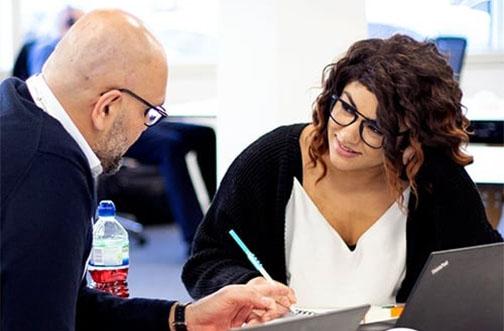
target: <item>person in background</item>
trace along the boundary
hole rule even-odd
[[[26,80],[30,76],[28,66],[28,59],[29,53],[32,47],[36,41],[32,39],[27,39],[21,48],[17,56],[16,57],[12,72],[12,76],[18,78],[22,80]]]
[[[13,67],[12,76],[17,77],[22,80],[25,80],[33,74],[40,73],[43,65],[56,46],[60,39],[83,14],[81,10],[68,6],[58,13],[57,24],[57,31],[56,36],[44,36],[39,38],[27,37],[17,56]]]
[[[50,55],[54,50],[57,44],[66,33],[84,13],[82,10],[68,6],[58,14],[57,25],[57,35],[54,37],[43,37],[36,41],[31,47],[28,53],[27,60],[27,67],[29,76],[40,73],[45,62]]]
[[[462,92],[449,65],[433,43],[416,41],[406,35],[396,35],[388,39],[369,39],[355,42],[340,60],[327,66],[322,79],[322,91],[314,103],[311,123],[282,126],[261,137],[238,156],[225,175],[212,204],[196,234],[192,255],[183,268],[182,279],[193,298],[207,295],[229,284],[267,284],[227,233],[232,228],[256,255],[273,279],[288,285],[295,291],[298,307],[327,308],[364,304],[381,305],[405,301],[431,252],[502,241],[501,236],[490,226],[477,188],[464,169],[473,159],[460,148],[468,143],[468,123],[461,104]]]
[[[82,17],[62,39],[43,67],[41,74],[33,76],[25,82],[15,78],[4,80],[0,86],[0,122],[1,156],[0,265],[1,295],[0,328],[5,331],[26,330],[226,330],[246,323],[255,324],[277,317],[296,299],[285,285],[271,283],[254,286],[246,285],[231,286],[189,305],[182,305],[174,301],[146,299],[123,299],[87,287],[85,275],[92,242],[92,223],[95,212],[95,177],[102,172],[111,173],[119,167],[122,156],[146,128],[154,125],[165,116],[163,108],[168,70],[163,47],[136,17],[118,10],[96,10]],[[152,106],[147,106],[139,100],[147,100]]]
[[[157,166],[165,184],[165,192],[168,205],[174,220],[179,227],[186,247],[186,252],[189,253],[196,230],[203,217],[204,207],[200,203],[190,175],[185,157],[190,150],[196,152],[197,162],[209,200],[213,199],[216,189],[216,139],[214,130],[210,127],[199,125],[165,120],[150,130],[145,131],[124,155],[136,160],[143,164]]]

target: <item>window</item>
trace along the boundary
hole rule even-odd
[[[368,36],[373,37],[388,37],[395,33],[404,33],[420,40],[442,36],[449,36],[466,37],[468,44],[468,53],[484,53],[500,51],[504,51],[504,0],[424,0],[420,1],[414,0],[366,0],[366,15],[368,23]]]
[[[12,4],[11,0],[0,0],[0,67],[0,72],[10,71],[14,60],[14,48],[13,37]]]
[[[171,65],[176,64],[216,64],[218,51],[217,36],[217,30],[218,0],[144,0],[140,2],[136,0],[104,0],[72,1],[54,0],[36,1],[23,0],[19,1],[9,0],[0,0],[0,41],[2,51],[0,61],[1,69],[8,70],[12,69],[13,58],[23,42],[32,39],[48,36],[57,36],[57,13],[67,6],[73,6],[86,12],[98,8],[120,8],[137,16],[149,27],[162,43],[164,47]],[[11,27],[13,15],[16,28]],[[14,36],[15,29],[19,30],[18,36]],[[16,37],[21,40],[12,41]],[[11,10],[13,3],[16,8]],[[10,46],[6,49],[4,45]]]

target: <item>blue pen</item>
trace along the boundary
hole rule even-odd
[[[261,274],[263,277],[269,281],[273,282],[272,278],[267,272],[264,268],[261,263],[257,258],[248,248],[245,244],[236,233],[232,228],[229,232],[229,233],[239,246],[244,252],[249,260],[253,265]]]
[[[267,272],[264,268],[261,263],[257,258],[249,249],[232,228],[229,233],[246,255],[249,260],[253,265],[260,273],[264,278],[271,282],[274,282],[271,276]],[[290,306],[289,309],[292,313],[297,314],[314,315],[314,313],[310,311],[303,310]]]

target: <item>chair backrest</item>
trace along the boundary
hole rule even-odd
[[[439,37],[433,40],[433,41],[437,46],[440,52],[447,55],[449,64],[454,72],[456,81],[459,80],[463,64],[467,42],[465,38],[457,37]]]

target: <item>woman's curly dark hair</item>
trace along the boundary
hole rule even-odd
[[[314,167],[320,161],[323,167],[323,173],[319,180],[325,176],[328,168],[321,157],[328,149],[327,124],[330,112],[328,105],[332,94],[340,95],[347,84],[357,81],[375,95],[378,101],[377,121],[384,135],[384,164],[389,186],[400,194],[401,190],[401,178],[408,181],[414,193],[418,194],[415,178],[424,160],[424,148],[429,147],[443,152],[460,165],[466,165],[472,162],[472,157],[462,152],[460,146],[469,142],[468,130],[469,120],[464,116],[461,102],[462,92],[454,78],[454,72],[432,42],[419,42],[405,35],[395,35],[388,39],[369,39],[355,42],[340,60],[325,67],[322,78],[322,92],[314,102],[312,120],[315,130],[309,149],[309,156]],[[414,158],[404,167],[402,160],[403,149],[409,145],[414,148]],[[398,136],[400,124],[405,125],[408,130],[407,136]]]

